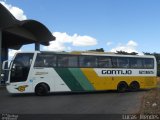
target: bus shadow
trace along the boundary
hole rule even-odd
[[[106,90],[102,91],[93,91],[85,92],[87,91],[83,92],[63,92],[51,93],[47,96],[57,95],[55,96],[62,95],[80,95],[93,94],[121,94],[125,93],[123,94],[130,93],[143,92],[147,91],[149,90],[145,90],[133,91],[119,92],[115,90]]]
[[[119,92],[115,90],[105,90],[103,91],[92,91],[78,92],[80,91],[74,92],[53,92],[43,96],[38,96],[34,93],[29,93],[25,94],[27,93],[22,94],[24,93],[18,94],[12,94],[9,96],[16,97],[30,97],[28,96],[33,97],[44,97],[53,96],[57,96],[72,95],[76,95],[74,96],[79,95],[86,95],[90,94],[88,95],[103,94],[122,94],[131,93],[135,93],[150,91],[148,90],[144,90],[134,91],[136,92],[133,91]]]

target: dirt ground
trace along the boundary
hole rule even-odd
[[[140,114],[160,114],[160,76],[158,79],[157,77],[158,85],[157,83],[157,88],[150,90],[147,92],[146,93],[143,98],[142,101],[141,107]]]

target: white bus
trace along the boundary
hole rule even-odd
[[[8,69],[5,68],[7,61],[3,62],[3,70],[9,70],[7,85],[7,90],[11,93],[35,93],[38,95],[45,95],[50,92],[79,92],[86,91],[117,90],[123,92],[127,90],[136,91],[140,89],[148,89],[155,88],[156,86],[157,65],[156,60],[154,56],[150,56],[126,55],[110,54],[100,53],[87,53],[83,52],[79,53],[73,52],[69,53],[65,52],[46,52],[34,51],[36,52],[29,53],[25,52],[21,53],[20,52],[16,53]]]

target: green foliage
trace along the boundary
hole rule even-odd
[[[116,51],[116,54],[120,54],[127,55],[137,55],[139,53],[134,52],[130,53],[123,51]]]
[[[100,49],[90,50],[88,51],[99,52],[104,52],[104,49],[102,48],[98,48]]]

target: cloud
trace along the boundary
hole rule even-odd
[[[137,53],[141,54],[143,53],[139,52],[136,50],[138,45],[135,41],[131,40],[130,41],[129,40],[127,44],[120,44],[116,47],[110,50],[112,52],[120,51],[124,51],[129,53],[133,52],[137,52]]]
[[[44,46],[43,48],[44,50],[55,51],[68,51],[66,45],[65,47],[64,43],[62,43],[56,40],[57,41],[53,41],[49,43],[51,44],[48,46]]]
[[[137,43],[132,40],[130,40],[127,44],[127,46],[137,47],[139,45]]]
[[[7,2],[1,1],[0,2],[0,3],[6,7],[12,14],[16,19],[21,20],[26,20],[27,18],[22,9],[19,8],[6,3]]]
[[[72,35],[73,36],[66,34],[68,33],[54,32],[53,34],[56,38],[56,40],[49,43],[51,44],[48,46],[43,47],[44,50],[59,51],[70,51],[73,49],[70,47],[75,47],[73,46],[80,47],[93,46],[97,44],[97,40],[95,38],[88,36],[81,36],[76,34]]]
[[[75,46],[93,46],[97,44],[97,42],[95,38],[88,36],[80,36],[76,34],[72,37],[74,38],[72,45]]]
[[[111,43],[110,41],[105,44],[108,46],[112,45],[112,41]]]

